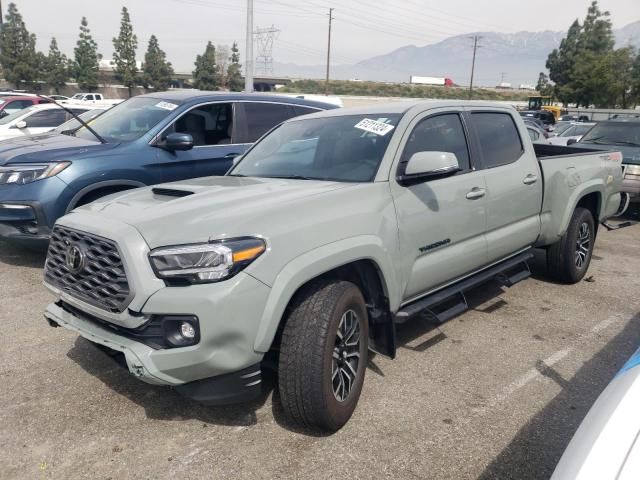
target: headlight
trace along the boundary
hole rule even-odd
[[[157,276],[175,284],[192,284],[217,282],[231,277],[246,267],[266,250],[266,244],[262,239],[250,237],[218,241],[205,244],[188,245],[162,248],[154,250],[150,253],[150,261]]]
[[[0,184],[25,184],[57,175],[71,164],[71,162],[57,162],[48,164],[26,164],[12,165],[0,167]]]

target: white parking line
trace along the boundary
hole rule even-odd
[[[474,408],[473,413],[481,415],[489,411],[516,392],[531,382],[545,376],[536,368],[532,368],[523,375],[518,378],[505,387],[502,392],[490,399],[488,403],[482,407]],[[609,317],[594,326],[587,332],[579,336],[574,343],[577,344],[621,321],[627,322],[634,317],[625,318],[621,315],[617,314]],[[557,351],[542,361],[548,367],[555,365],[575,350],[575,346]]]

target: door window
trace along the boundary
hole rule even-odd
[[[9,103],[4,109],[8,113],[12,113],[28,107],[34,104],[31,100],[15,100],[10,102]]]
[[[532,141],[536,141],[538,140],[540,136],[538,132],[532,128],[527,128],[527,129],[529,136]]]
[[[491,112],[477,112],[471,114],[471,122],[476,132],[486,168],[491,168],[512,163],[519,159],[524,151],[522,143],[515,124],[511,115],[507,113]]]
[[[247,138],[245,138],[243,143],[253,143],[275,126],[290,118],[297,115],[293,108],[289,105],[270,103],[255,103],[249,102],[244,104],[244,108],[247,125]]]
[[[61,109],[51,109],[37,112],[25,119],[27,128],[53,128],[58,126],[64,122],[66,118],[66,112]]]
[[[404,149],[401,160],[401,164],[406,164],[413,154],[424,151],[437,151],[454,153],[458,160],[459,165],[462,171],[470,170],[470,157],[466,138],[463,126],[459,114],[444,114],[426,118],[420,121],[413,129]]]
[[[187,133],[193,136],[194,146],[220,145],[233,143],[233,111],[232,104],[228,103],[217,103],[215,104],[202,105],[191,110],[179,118],[165,133],[165,135],[172,132]]]

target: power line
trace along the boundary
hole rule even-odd
[[[273,49],[274,43],[280,31],[272,25],[271,27],[263,28],[256,28],[254,33],[258,49],[258,53],[256,57],[256,65],[260,70],[263,75],[273,75]]]
[[[476,54],[477,49],[482,47],[478,45],[478,41],[483,37],[476,35],[469,38],[473,39],[473,52],[471,72],[470,80],[469,93],[469,100],[472,100],[473,82],[475,66]]]
[[[253,92],[253,18],[253,0],[247,0],[246,25],[246,34],[245,77],[245,92]]]

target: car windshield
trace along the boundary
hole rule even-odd
[[[72,133],[76,130],[81,126],[80,122],[74,118],[73,118],[57,127],[53,132],[58,133]],[[95,109],[86,111],[77,116],[85,122],[88,123],[106,110],[103,109]]]
[[[627,122],[622,121],[616,122],[601,123],[595,126],[581,139],[580,143],[608,145],[627,145],[640,147],[640,122]]]
[[[70,98],[75,99],[82,99],[84,95],[84,94],[79,93],[74,95]]]
[[[377,114],[338,116],[304,119],[284,123],[265,137],[246,153],[229,175],[236,176],[301,179],[349,182],[368,182],[373,180],[399,119],[401,115],[381,113]]]
[[[557,123],[554,129],[554,132],[559,136],[568,129],[573,126],[571,123]]]
[[[149,97],[135,97],[121,103],[106,111],[91,123],[91,128],[97,132],[106,142],[111,143],[129,142],[140,138],[167,116],[179,105],[171,102]],[[95,136],[84,126],[74,132],[76,137],[91,140],[96,140]]]
[[[35,108],[33,107],[27,107],[27,108],[19,110],[8,115],[0,119],[0,125],[6,125],[11,123],[22,117],[26,114],[35,110]]]

